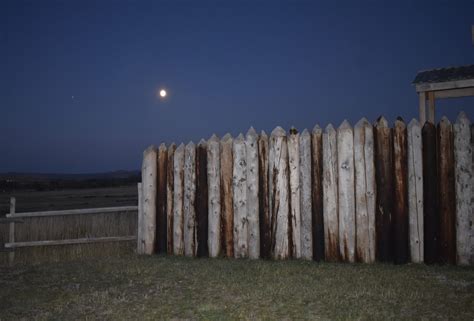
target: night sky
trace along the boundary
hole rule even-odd
[[[418,70],[474,63],[474,47],[471,40],[471,26],[474,22],[474,1],[410,1],[403,4],[397,1],[317,1],[188,1],[18,1],[1,0],[0,8],[0,171],[76,173],[140,169],[143,150],[150,144],[195,141],[218,134],[246,132],[250,126],[270,132],[277,124],[289,130],[292,125],[301,130],[316,125],[339,124],[346,118],[353,123],[365,115],[372,123],[381,113],[391,121],[400,115],[407,121],[418,116],[418,98],[411,83]],[[461,109],[474,119],[474,98],[437,101],[437,118],[444,114],[453,120]],[[167,88],[169,95],[163,102],[156,95],[159,88]]]

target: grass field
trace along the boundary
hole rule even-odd
[[[417,319],[434,320],[474,320],[474,268],[461,267],[410,265],[400,266],[388,265],[336,264],[295,261],[282,262],[214,259],[193,259],[173,257],[139,257],[131,256],[126,258],[37,265],[0,270],[0,320],[7,320],[69,320],[202,319],[211,320],[234,319],[277,319],[348,320],[366,319],[383,320]]]

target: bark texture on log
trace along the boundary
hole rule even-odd
[[[196,148],[195,143],[191,142],[186,145],[185,150],[184,177],[184,199],[183,203],[184,211],[184,250],[185,256],[189,256],[191,257],[196,255],[197,244],[196,221],[195,205],[196,189]]]
[[[208,237],[209,257],[218,257],[221,253],[221,195],[220,172],[220,142],[216,135],[214,135],[208,140],[207,149],[207,163],[208,185],[209,192],[208,196],[209,222],[209,233]]]
[[[374,148],[373,127],[364,117],[354,126],[354,143],[356,206],[356,254],[357,260],[366,263],[371,263],[375,261],[375,176],[374,153]]]
[[[233,146],[233,154],[234,158],[233,171],[233,190],[234,212],[234,258],[244,258],[248,257],[248,228],[247,205],[247,177],[246,150],[244,137],[241,133],[237,138],[234,139]]]
[[[440,222],[439,247],[439,258],[441,263],[445,263],[456,264],[456,232],[455,228],[456,218],[455,176],[454,169],[454,137],[452,123],[445,117],[443,117],[437,127],[438,131],[438,178],[439,182],[438,186],[439,214]]]
[[[143,232],[143,253],[148,255],[153,254],[155,250],[156,234],[156,203],[157,181],[157,150],[154,146],[150,146],[145,150],[143,155],[142,174],[143,204],[143,223],[144,227]]]
[[[299,169],[300,164],[299,155],[299,135],[296,129],[292,128],[289,135],[288,140],[289,173],[290,191],[290,219],[291,247],[291,252],[294,258],[301,258],[301,223],[300,200],[300,192]]]
[[[137,185],[138,193],[138,207],[137,228],[137,254],[144,254],[144,230],[145,226],[144,225],[143,204],[143,194],[142,183],[138,183]]]
[[[419,123],[415,118],[408,124],[408,191],[409,221],[410,254],[412,263],[422,263],[424,260],[424,235],[423,231],[424,227],[423,220],[423,175],[422,140],[421,127]]]
[[[268,137],[265,132],[262,131],[258,140],[259,173],[259,211],[260,233],[260,256],[263,258],[270,258],[271,234],[270,218],[269,195],[268,177],[269,173],[268,152],[269,152]]]
[[[221,141],[220,159],[221,163],[221,173],[220,177],[221,181],[221,236],[223,251],[226,257],[234,257],[233,223],[234,218],[233,205],[233,187],[232,189],[233,181],[233,140],[231,134],[226,134]]]
[[[323,206],[323,133],[321,128],[317,125],[313,128],[311,144],[312,162],[312,214],[313,248],[313,258],[317,261],[324,260],[325,254],[324,231]]]
[[[157,191],[157,223],[157,231],[156,229],[157,236],[156,253],[166,253],[167,247],[167,149],[165,144],[160,144],[158,151],[157,172],[158,176]]]
[[[324,220],[325,252],[325,257],[327,261],[338,261],[340,256],[339,253],[339,224],[338,201],[338,171],[337,148],[337,144],[336,131],[330,123],[326,128],[325,132],[323,135],[323,214]]]
[[[173,200],[173,253],[176,255],[184,255],[184,219],[183,215],[184,209],[184,202],[183,204],[184,196],[184,144],[180,144],[175,151],[174,156],[174,184],[173,193],[174,191]]]
[[[258,195],[259,189],[259,175],[258,171],[259,167],[258,158],[258,135],[252,126],[247,133],[245,142],[246,152],[247,200],[247,213],[248,235],[248,254],[250,259],[258,259],[260,256],[260,238],[259,215],[259,199]]]
[[[313,240],[312,207],[312,188],[311,190],[312,183],[311,160],[311,134],[305,129],[301,134],[299,138],[299,149],[300,169],[299,173],[300,177],[300,200],[301,222],[301,257],[310,261],[313,257]]]
[[[354,146],[353,131],[351,125],[345,120],[337,130],[338,170],[338,194],[339,228],[339,243],[341,259],[348,262],[355,262],[355,201],[354,197],[355,193],[354,184]]]
[[[167,254],[173,254],[173,211],[174,177],[174,153],[176,149],[176,145],[173,143],[168,147],[167,156],[167,188],[166,192],[167,206]]]
[[[198,257],[209,257],[208,236],[208,188],[207,155],[207,143],[202,139],[197,146],[196,151],[196,188],[195,211],[197,226],[196,225],[197,243],[197,247],[196,252]]]

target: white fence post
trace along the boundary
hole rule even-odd
[[[184,183],[184,144],[180,144],[175,151],[174,156],[174,179],[173,212],[173,253],[176,255],[184,255],[184,243],[183,234],[184,224],[183,211]]]
[[[248,228],[247,205],[247,173],[246,154],[245,141],[243,135],[241,134],[236,138],[234,139],[233,146],[233,155],[234,159],[233,166],[233,195],[234,217],[234,256],[237,258],[244,258],[248,257]]]
[[[196,256],[197,242],[196,219],[195,205],[196,185],[196,148],[195,143],[191,142],[186,145],[185,150],[184,177],[184,214],[184,250],[185,256]]]
[[[246,147],[247,191],[247,207],[248,229],[248,246],[249,258],[254,259],[258,259],[260,256],[260,241],[259,218],[259,200],[258,195],[259,191],[258,178],[259,180],[258,161],[258,135],[252,126],[247,133],[245,143]]]
[[[313,245],[312,202],[312,188],[311,155],[311,134],[305,129],[301,134],[299,138],[299,152],[300,168],[299,172],[300,180],[300,202],[301,224],[301,257],[310,261],[313,257]]]
[[[207,162],[208,184],[208,209],[209,215],[208,222],[209,224],[208,237],[209,257],[218,257],[221,251],[221,201],[220,188],[221,190],[220,181],[220,142],[216,135],[214,135],[208,140],[207,149]]]
[[[144,244],[143,253],[151,255],[155,250],[156,230],[156,202],[157,180],[157,149],[153,146],[149,146],[144,152],[142,170],[143,205],[143,226],[144,238],[143,236]]]

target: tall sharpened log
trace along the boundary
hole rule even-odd
[[[380,117],[374,125],[374,140],[375,146],[374,150],[376,187],[376,214],[375,218],[376,228],[376,259],[382,262],[388,262],[392,261],[392,232],[391,227],[392,223],[393,183],[392,177],[393,173],[392,168],[392,132],[385,117]]]
[[[221,251],[221,194],[220,171],[220,142],[216,135],[212,135],[207,144],[207,163],[208,185],[209,192],[208,193],[209,227],[208,244],[210,257],[216,257],[220,255]]]
[[[152,254],[155,252],[156,236],[156,203],[157,181],[157,150],[154,146],[150,146],[145,150],[143,155],[142,174],[143,204],[142,211],[143,209],[143,217],[142,222],[144,226],[142,230],[143,234],[143,238],[142,242],[143,246],[143,254]]]
[[[174,191],[173,193],[174,187],[174,153],[176,149],[176,145],[173,143],[168,147],[167,156],[167,188],[166,192],[167,204],[167,254],[173,254],[173,197]]]
[[[233,205],[233,190],[232,186],[233,178],[233,140],[231,134],[226,134],[221,141],[221,149],[220,153],[221,165],[221,173],[220,177],[221,181],[221,224],[221,235],[222,247],[226,257],[234,257],[233,223],[234,218]]]
[[[407,142],[407,130],[404,121],[399,117],[395,122],[393,132],[393,172],[394,192],[393,215],[393,244],[394,262],[397,264],[403,264],[408,262],[409,258],[408,214],[408,164],[407,151],[408,147]]]
[[[195,208],[197,227],[197,250],[196,252],[198,257],[209,257],[208,238],[208,188],[207,155],[207,143],[202,139],[197,146],[196,151],[196,191]]]
[[[454,160],[454,136],[451,122],[444,116],[438,125],[438,131],[437,135],[438,139],[438,191],[440,227],[439,240],[439,258],[441,263],[445,263],[456,264],[456,232],[455,228],[456,210]]]
[[[313,129],[311,142],[312,166],[311,164],[312,172],[312,214],[313,248],[313,259],[317,261],[324,260],[324,250],[325,246],[324,241],[324,231],[323,208],[323,133],[321,128],[317,125]]]
[[[438,182],[437,175],[437,164],[436,127],[431,122],[426,122],[422,129],[423,153],[423,183],[424,223],[424,255],[425,263],[430,264],[437,263],[439,258],[438,254],[439,228],[439,220],[437,196],[437,186]]]
[[[246,152],[247,200],[247,211],[248,233],[248,251],[250,259],[258,259],[260,256],[260,240],[259,217],[259,200],[258,195],[259,181],[258,166],[259,168],[258,159],[258,135],[252,126],[247,133],[245,142]]]
[[[245,141],[243,135],[241,134],[236,138],[234,139],[233,146],[233,154],[234,158],[233,167],[233,185],[234,223],[234,258],[248,258],[248,229],[247,206],[247,173],[246,154]]]
[[[299,138],[300,165],[300,169],[299,173],[300,177],[300,200],[301,222],[301,257],[310,261],[313,257],[313,240],[312,207],[312,191],[311,186],[312,182],[311,163],[311,134],[305,129],[301,134]]]
[[[156,253],[166,253],[167,247],[167,149],[165,144],[161,144],[158,149],[157,164],[157,172],[158,176],[157,185],[157,201],[156,218],[157,222]]]
[[[173,165],[174,163],[174,170],[173,207],[173,251],[174,255],[184,255],[184,219],[183,215],[184,211],[183,203],[184,197],[184,144],[180,144],[175,151]]]
[[[268,176],[268,151],[269,153],[268,137],[266,133],[262,131],[258,140],[259,174],[259,211],[260,233],[260,256],[263,258],[270,258],[271,233],[270,220],[269,195]]]
[[[197,244],[196,217],[195,207],[196,189],[196,147],[194,143],[190,142],[185,146],[184,177],[184,198],[183,205],[184,211],[183,215],[184,219],[184,254],[191,257],[196,255]]]
[[[291,128],[287,142],[288,148],[289,165],[290,199],[290,220],[291,248],[291,252],[294,258],[301,258],[301,222],[300,199],[300,190],[299,169],[300,165],[299,152],[299,134],[295,128]]]

